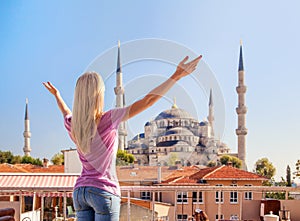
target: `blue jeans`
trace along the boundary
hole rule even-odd
[[[74,206],[76,213],[77,221],[119,221],[120,205],[121,198],[108,192],[95,187],[79,187],[74,190],[73,195],[73,200]]]

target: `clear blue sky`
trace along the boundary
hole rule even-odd
[[[235,111],[237,100],[236,94],[239,41],[243,39],[244,59],[247,90],[246,103],[248,107],[247,122],[248,133],[247,140],[247,162],[249,170],[253,170],[256,160],[267,156],[277,169],[277,178],[285,175],[286,167],[289,163],[293,171],[296,160],[300,158],[300,151],[298,138],[300,129],[299,72],[300,31],[299,27],[300,15],[300,4],[297,0],[277,1],[266,0],[262,1],[178,1],[57,1],[7,1],[0,1],[0,71],[1,75],[0,88],[0,139],[0,150],[9,150],[16,154],[23,154],[24,109],[26,96],[29,100],[29,113],[32,133],[31,144],[33,157],[51,158],[54,154],[73,146],[64,129],[62,119],[54,100],[42,86],[42,81],[52,81],[60,90],[67,103],[71,106],[73,98],[73,89],[77,78],[96,57],[116,47],[118,39],[124,44],[140,39],[151,38],[168,40],[185,46],[197,54],[203,54],[203,60],[210,68],[218,82],[225,102],[225,131],[220,135],[223,141],[228,144],[233,152],[237,152],[235,130],[237,126],[237,117]],[[174,65],[165,66],[153,65],[149,62],[142,63],[136,62],[123,68],[124,84],[132,85],[133,79],[164,72],[161,76],[166,77],[175,69]],[[188,94],[192,95],[196,105],[197,117],[200,121],[207,116],[207,97],[200,89],[190,88],[188,80],[182,84]],[[132,133],[143,132],[143,123],[154,117],[160,112],[170,107],[169,102],[161,102],[153,107],[150,111],[130,123]],[[106,108],[111,108],[113,101],[113,89],[108,81]],[[184,99],[177,98],[177,105],[184,108]],[[202,97],[200,105],[195,101]]]

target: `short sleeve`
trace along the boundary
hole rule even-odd
[[[127,110],[126,106],[125,108],[120,108],[112,109],[111,112],[111,120],[113,128],[117,128],[121,122],[125,115],[127,111]]]
[[[65,127],[70,134],[71,130],[71,120],[72,116],[69,114],[70,115],[66,115],[64,119],[64,123]]]

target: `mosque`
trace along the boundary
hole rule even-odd
[[[171,108],[163,111],[151,121],[145,123],[144,128],[144,132],[138,134],[132,139],[127,142],[127,137],[126,122],[122,122],[118,128],[119,144],[119,148],[133,154],[138,164],[154,166],[159,165],[173,165],[180,162],[183,165],[207,165],[212,162],[216,163],[222,154],[226,154],[236,156],[242,161],[242,168],[247,170],[245,161],[246,157],[246,137],[247,133],[246,124],[246,118],[247,108],[245,104],[245,99],[246,87],[244,83],[244,71],[242,49],[242,43],[240,46],[240,53],[238,69],[238,85],[236,89],[238,96],[238,107],[235,109],[238,116],[238,127],[236,130],[238,149],[238,153],[230,153],[230,148],[214,136],[214,114],[213,93],[211,89],[208,104],[208,113],[207,120],[199,121],[193,117],[185,110],[177,106],[175,100]],[[125,92],[122,81],[122,73],[120,57],[120,42],[118,48],[116,79],[116,86],[114,90],[116,97],[116,108],[125,107]],[[30,144],[30,139],[31,135],[30,131],[28,109],[28,102],[26,99],[25,115],[24,146],[23,150],[25,156],[30,156],[31,149]]]
[[[207,120],[200,122],[194,118],[185,110],[177,106],[175,100],[171,108],[162,112],[151,121],[145,123],[144,128],[144,132],[138,134],[132,139],[127,142],[126,122],[123,122],[119,128],[119,148],[133,154],[138,164],[154,166],[159,165],[172,165],[175,163],[180,163],[183,165],[206,165],[211,162],[217,163],[218,159],[222,154],[226,154],[236,156],[242,160],[242,169],[247,169],[245,161],[246,149],[246,137],[247,133],[246,124],[246,116],[247,108],[245,105],[245,99],[246,87],[244,83],[244,71],[242,49],[242,44],[240,44],[240,53],[238,71],[238,85],[236,89],[238,96],[238,107],[235,109],[238,116],[238,127],[236,131],[238,142],[238,153],[230,153],[230,148],[214,136],[214,114],[213,93],[211,89],[208,104],[208,113]],[[116,94],[116,107],[125,107],[125,102],[124,98],[125,91],[122,85],[122,74],[120,56],[120,44],[118,44],[118,53],[115,94]]]

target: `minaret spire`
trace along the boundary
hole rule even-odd
[[[212,89],[210,89],[209,104],[209,108],[208,121],[211,127],[211,136],[214,136],[214,107],[213,100]]]
[[[242,46],[242,40],[240,40],[240,51],[239,60],[239,64],[238,71],[244,71],[243,59]]]
[[[120,54],[120,41],[118,41],[118,53],[117,60],[116,79],[116,86],[114,89],[116,97],[116,107],[119,108],[125,107],[125,97],[123,84],[122,79],[121,59]],[[119,126],[118,130],[119,140],[119,149],[124,150],[127,146],[127,139],[126,122],[122,122]]]
[[[174,97],[173,100],[172,110],[174,108],[178,108],[178,107],[176,103],[176,97]]]
[[[116,72],[118,73],[122,73],[121,67],[120,54],[120,41],[118,41],[118,51],[117,64],[117,68]]]
[[[247,133],[246,122],[246,117],[247,109],[246,105],[245,96],[247,88],[244,83],[244,79],[245,75],[243,62],[242,47],[242,43],[240,43],[240,53],[239,57],[238,76],[238,85],[236,89],[238,96],[238,106],[236,110],[238,117],[238,129],[237,127],[236,132],[238,139],[238,158],[243,161],[242,162],[242,169],[247,170],[246,161],[246,137]]]
[[[30,125],[29,117],[28,106],[28,99],[26,98],[25,115],[25,120],[24,125],[25,123],[25,129],[23,133],[24,139],[24,145],[23,149],[25,157],[26,156],[30,156],[31,149],[30,144],[30,136],[31,138]]]

